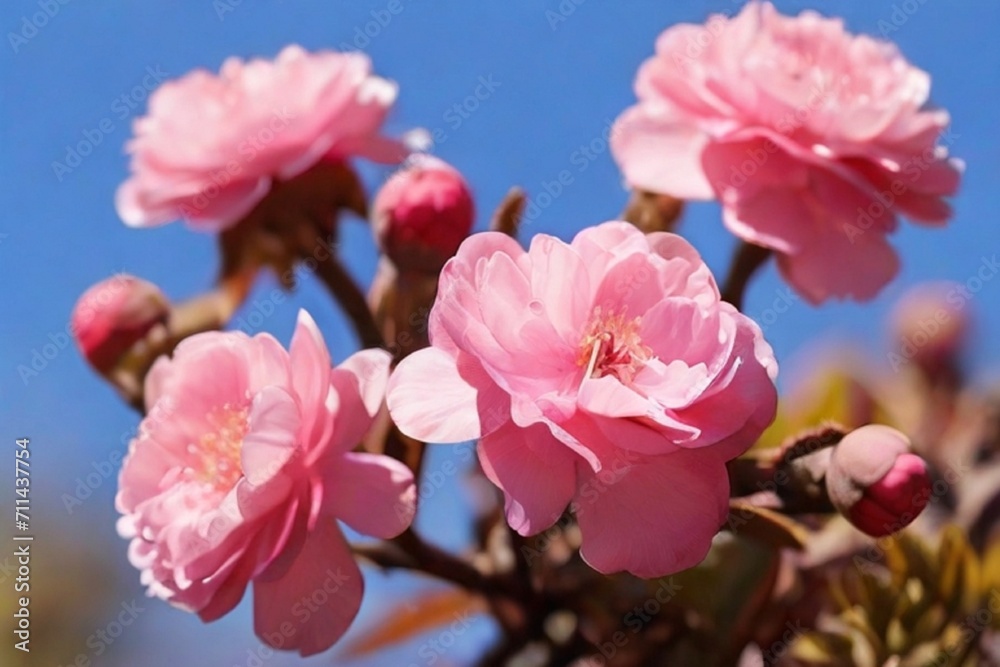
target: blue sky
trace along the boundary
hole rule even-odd
[[[603,138],[608,125],[633,100],[632,77],[662,28],[680,21],[703,21],[711,11],[735,12],[741,4],[727,0],[476,2],[410,0],[362,2],[330,1],[126,3],[43,0],[7,2],[0,8],[3,172],[1,181],[0,262],[5,276],[0,286],[0,420],[5,440],[27,435],[33,439],[38,532],[71,534],[118,567],[122,597],[138,594],[137,578],[124,560],[125,544],[113,534],[113,475],[70,517],[59,500],[83,476],[121,450],[137,420],[87,368],[64,336],[69,313],[78,295],[93,282],[123,270],[156,282],[175,300],[196,294],[210,283],[216,269],[213,240],[176,224],[140,232],[123,227],[113,209],[113,192],[127,172],[121,146],[130,136],[130,122],[143,112],[149,85],[197,67],[216,69],[228,55],[271,57],[290,42],[313,48],[359,47],[372,56],[377,72],[400,83],[402,93],[388,130],[398,133],[419,125],[438,132],[437,153],[463,170],[476,192],[480,228],[507,188],[516,183],[538,195],[568,170],[572,180],[523,230],[570,237],[581,228],[616,216],[627,196]],[[900,276],[873,303],[810,307],[798,301],[766,329],[787,375],[811,362],[816,338],[859,341],[884,355],[883,319],[894,299],[915,282],[936,278],[967,283],[1000,249],[997,212],[1000,201],[1000,138],[995,107],[1000,86],[1000,4],[978,0],[777,1],[786,14],[808,7],[842,14],[853,32],[886,33],[914,63],[933,74],[932,99],[953,113],[953,154],[966,160],[967,170],[952,225],[940,232],[905,224],[893,240],[904,262]],[[241,664],[253,642],[247,605],[213,628],[157,603],[114,648],[107,664],[128,664],[133,647],[156,641],[162,665],[185,664],[192,645],[211,645],[212,657],[196,664]],[[355,349],[351,335],[319,287],[309,280],[267,320],[266,328],[287,343],[299,306],[313,312],[339,360]],[[972,300],[980,326],[974,350],[977,375],[997,375],[1000,350],[993,342],[1000,333],[1000,280],[986,280]],[[716,204],[691,205],[681,228],[717,272],[723,273],[733,242],[722,226]],[[461,492],[444,490],[428,502],[426,525],[452,546],[462,543],[454,509]],[[359,220],[346,220],[344,253],[360,281],[370,279],[375,257],[367,229]],[[772,267],[752,283],[745,311],[760,317],[785,290]],[[23,379],[16,369],[49,346],[50,358],[38,375]],[[486,80],[492,89],[473,112],[460,115],[454,110]],[[490,631],[483,621],[459,643],[475,648]],[[373,586],[376,595],[393,594],[407,583],[398,578]],[[372,189],[388,172],[365,164],[361,171]],[[77,163],[66,151],[82,142],[91,148]],[[458,647],[445,657],[455,665],[466,661]],[[253,299],[274,287],[269,278],[260,283]],[[417,662],[413,646],[398,657]],[[298,664],[280,657],[267,664]]]

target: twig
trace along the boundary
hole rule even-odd
[[[520,187],[515,186],[510,189],[495,211],[491,220],[490,229],[504,233],[513,238],[517,237],[526,203],[526,195]]]
[[[722,290],[722,299],[730,303],[738,309],[741,309],[745,290],[750,279],[772,254],[771,250],[766,248],[741,241],[740,245],[735,253]]]
[[[326,253],[324,258],[316,263],[315,273],[338,302],[351,322],[363,348],[382,348],[385,344],[370,310],[365,295],[354,280],[333,253]]]
[[[465,561],[424,541],[411,529],[407,529],[404,533],[390,541],[372,545],[354,545],[355,552],[380,567],[406,569],[423,572],[487,596],[505,593],[500,581],[483,573]]]

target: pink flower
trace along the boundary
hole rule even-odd
[[[337,520],[366,535],[389,539],[404,530],[412,520],[416,492],[409,469],[388,457],[350,451],[370,427],[383,398],[390,356],[382,350],[364,350],[332,369],[327,349],[312,319],[303,310],[288,352],[270,336],[212,332],[189,337],[178,346],[172,359],[160,358],[145,381],[148,411],[123,465],[117,502],[120,535],[131,540],[129,556],[150,592],[210,622],[227,613],[239,602],[250,580],[254,582],[255,633],[271,646],[311,654],[327,649],[343,634],[360,608],[363,581]],[[302,600],[308,600],[310,613],[302,613]]]
[[[962,165],[936,143],[949,121],[948,112],[928,107],[930,76],[908,63],[892,44],[845,32],[842,22],[807,11],[794,18],[781,16],[770,3],[751,2],[733,19],[715,14],[704,26],[684,24],[667,29],[658,39],[655,55],[640,68],[635,87],[640,102],[622,114],[612,132],[612,151],[631,186],[686,199],[720,199],[726,226],[742,240],[775,250],[782,275],[807,299],[816,304],[831,297],[871,299],[898,272],[898,258],[885,237],[896,228],[897,213],[933,227],[944,223],[952,213],[943,197],[957,192]]]
[[[909,452],[910,441],[898,430],[882,425],[867,425],[848,433],[834,449],[826,478],[829,496],[836,507],[855,527],[869,535],[879,537],[897,532],[914,520],[928,503],[931,493],[931,483],[926,464],[919,456]]]
[[[729,488],[725,462],[745,451],[775,416],[774,358],[757,325],[720,299],[716,283],[696,251],[679,236],[663,232],[644,235],[626,222],[609,222],[580,232],[570,245],[548,235],[536,235],[527,253],[508,236],[493,232],[471,235],[444,268],[429,322],[431,346],[404,358],[389,381],[388,404],[392,417],[406,434],[430,442],[456,442],[479,438],[479,458],[486,475],[504,491],[507,520],[521,535],[533,535],[551,526],[569,505],[583,530],[582,557],[601,573],[625,570],[648,578],[693,566],[703,558],[728,511]]]
[[[455,252],[471,230],[474,218],[474,203],[468,186],[461,174],[447,163],[430,156],[415,156],[408,167],[396,173],[377,194],[373,207],[373,228],[379,245],[397,267],[436,274]]]
[[[152,328],[166,321],[170,310],[169,302],[156,285],[127,274],[122,274],[94,284],[81,296],[74,307],[71,318],[71,327],[79,349],[90,364],[101,373],[106,373],[115,367],[129,349],[145,337]]]
[[[341,160],[355,155],[386,163],[400,162],[407,151],[401,143],[378,135],[380,127],[397,96],[396,84],[371,74],[371,62],[364,54],[323,51],[311,54],[296,46],[288,46],[272,61],[227,59],[218,76],[200,69],[163,85],[150,96],[148,115],[134,122],[135,137],[126,146],[132,157],[130,178],[117,190],[116,207],[127,225],[143,227],[161,224],[184,217],[196,230],[214,231],[230,226],[251,211],[268,192],[274,180],[288,180],[324,160]]]

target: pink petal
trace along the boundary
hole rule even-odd
[[[313,319],[307,311],[300,310],[288,353],[292,374],[291,382],[298,397],[308,409],[304,410],[304,425],[305,441],[309,449],[326,441],[332,428],[332,421],[324,411],[313,409],[316,404],[322,405],[325,401],[330,388],[331,358],[322,335]]]
[[[701,154],[708,142],[708,136],[695,126],[658,115],[640,104],[627,110],[616,121],[611,136],[612,152],[631,187],[684,199],[710,199],[714,196],[712,188],[701,167]]]
[[[475,359],[466,353],[457,351],[455,357],[440,349],[432,347],[415,352],[401,361],[390,378],[387,400],[392,418],[405,434],[425,442],[459,442],[478,438],[491,432],[510,417],[510,399],[508,394],[500,389]]]
[[[392,356],[385,350],[368,349],[357,352],[331,371],[330,375],[331,393],[327,400],[328,407],[335,415],[329,452],[344,452],[354,447],[369,430],[384,400]]]
[[[660,285],[665,292],[685,294],[703,306],[707,306],[719,301],[720,295],[714,276],[695,248],[680,235],[664,232],[656,232],[645,235],[651,250],[667,261],[666,267],[658,269]]]
[[[612,418],[643,417],[654,408],[648,399],[623,384],[617,378],[609,376],[598,378],[589,378],[584,380],[580,387],[578,395],[579,406],[590,413]]]
[[[899,268],[899,259],[883,234],[873,228],[853,236],[854,244],[847,234],[839,231],[824,234],[795,255],[778,255],[778,267],[783,275],[810,303],[818,304],[830,298],[850,298],[861,301],[873,299],[883,287],[894,278]]]
[[[255,486],[263,484],[280,473],[284,466],[298,451],[300,419],[297,402],[287,391],[276,386],[265,388],[254,397],[248,418],[248,432],[243,439],[241,459],[244,474],[249,482]]]
[[[359,610],[364,589],[361,573],[340,530],[333,520],[321,520],[308,536],[302,549],[289,568],[276,577],[270,576],[267,570],[254,581],[254,629],[258,637],[272,648],[297,651],[304,657],[328,650],[347,630]]]
[[[323,510],[346,523],[357,532],[382,539],[394,538],[409,527],[416,510],[416,489],[412,472],[407,466],[387,456],[364,453],[348,452],[322,473],[325,492]]]
[[[583,492],[574,501],[574,508],[582,533],[581,557],[595,569],[604,573],[627,571],[644,578],[663,576],[697,565],[707,554],[714,536],[724,522],[728,512],[729,483],[725,465],[714,457],[699,452],[679,451],[626,467],[581,479]]]
[[[567,343],[574,346],[578,343],[579,331],[585,324],[590,312],[590,287],[586,269],[580,257],[572,247],[553,237],[545,235],[536,235],[531,242],[529,257],[532,263],[532,270],[530,279],[532,296],[544,306],[547,319]]]
[[[772,374],[776,372],[776,364],[770,346],[765,342],[757,325],[741,314],[733,312],[727,315],[736,318],[738,329],[727,367],[715,377],[712,383],[703,388],[701,396],[689,406],[675,411],[676,417],[686,423],[696,423],[702,425],[702,431],[696,440],[680,444],[688,448],[710,446],[716,454],[728,460],[742,454],[756,441],[767,426],[773,421],[777,407],[777,392],[772,382]]]
[[[623,258],[605,269],[603,279],[598,285],[593,298],[594,308],[601,308],[604,313],[619,311],[629,319],[642,316],[663,297],[663,289],[660,282],[660,269],[665,268],[661,262],[654,263],[648,245],[641,253],[636,253]]]
[[[206,582],[198,581],[194,582],[192,589],[204,587],[210,587],[215,589],[209,601],[197,610],[199,618],[206,623],[217,620],[234,609],[242,599],[252,577],[255,573],[256,559],[247,556],[243,550],[238,550],[226,553],[232,556],[230,563],[219,568],[212,578]],[[252,552],[256,549],[256,544],[252,543],[245,551]],[[192,591],[185,591],[185,598]]]
[[[551,526],[559,519],[574,493],[576,477],[576,461],[582,461],[553,436],[544,425],[537,424],[524,429],[508,421],[503,427],[480,440],[478,450],[480,462],[487,477],[504,492],[507,521],[522,536],[535,534]]]

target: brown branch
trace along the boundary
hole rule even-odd
[[[380,348],[386,346],[369,307],[366,297],[352,277],[334,254],[330,252],[321,260],[316,262],[315,273],[338,302],[352,324],[363,348]]]
[[[513,238],[517,237],[526,204],[526,195],[520,187],[515,186],[510,189],[495,211],[491,220],[489,228],[493,231],[498,231],[504,233]]]
[[[620,219],[630,222],[646,234],[657,232],[673,232],[680,220],[684,205],[683,200],[664,195],[638,190],[634,190],[624,209],[620,215]]]
[[[488,596],[506,593],[500,580],[483,573],[467,562],[424,541],[411,528],[392,540],[372,545],[354,545],[354,552],[382,568],[405,569],[422,572],[453,583],[469,590]]]
[[[742,303],[747,285],[754,274],[768,259],[772,255],[772,250],[741,241],[735,253],[722,290],[722,299],[730,303],[738,309],[742,309]]]

